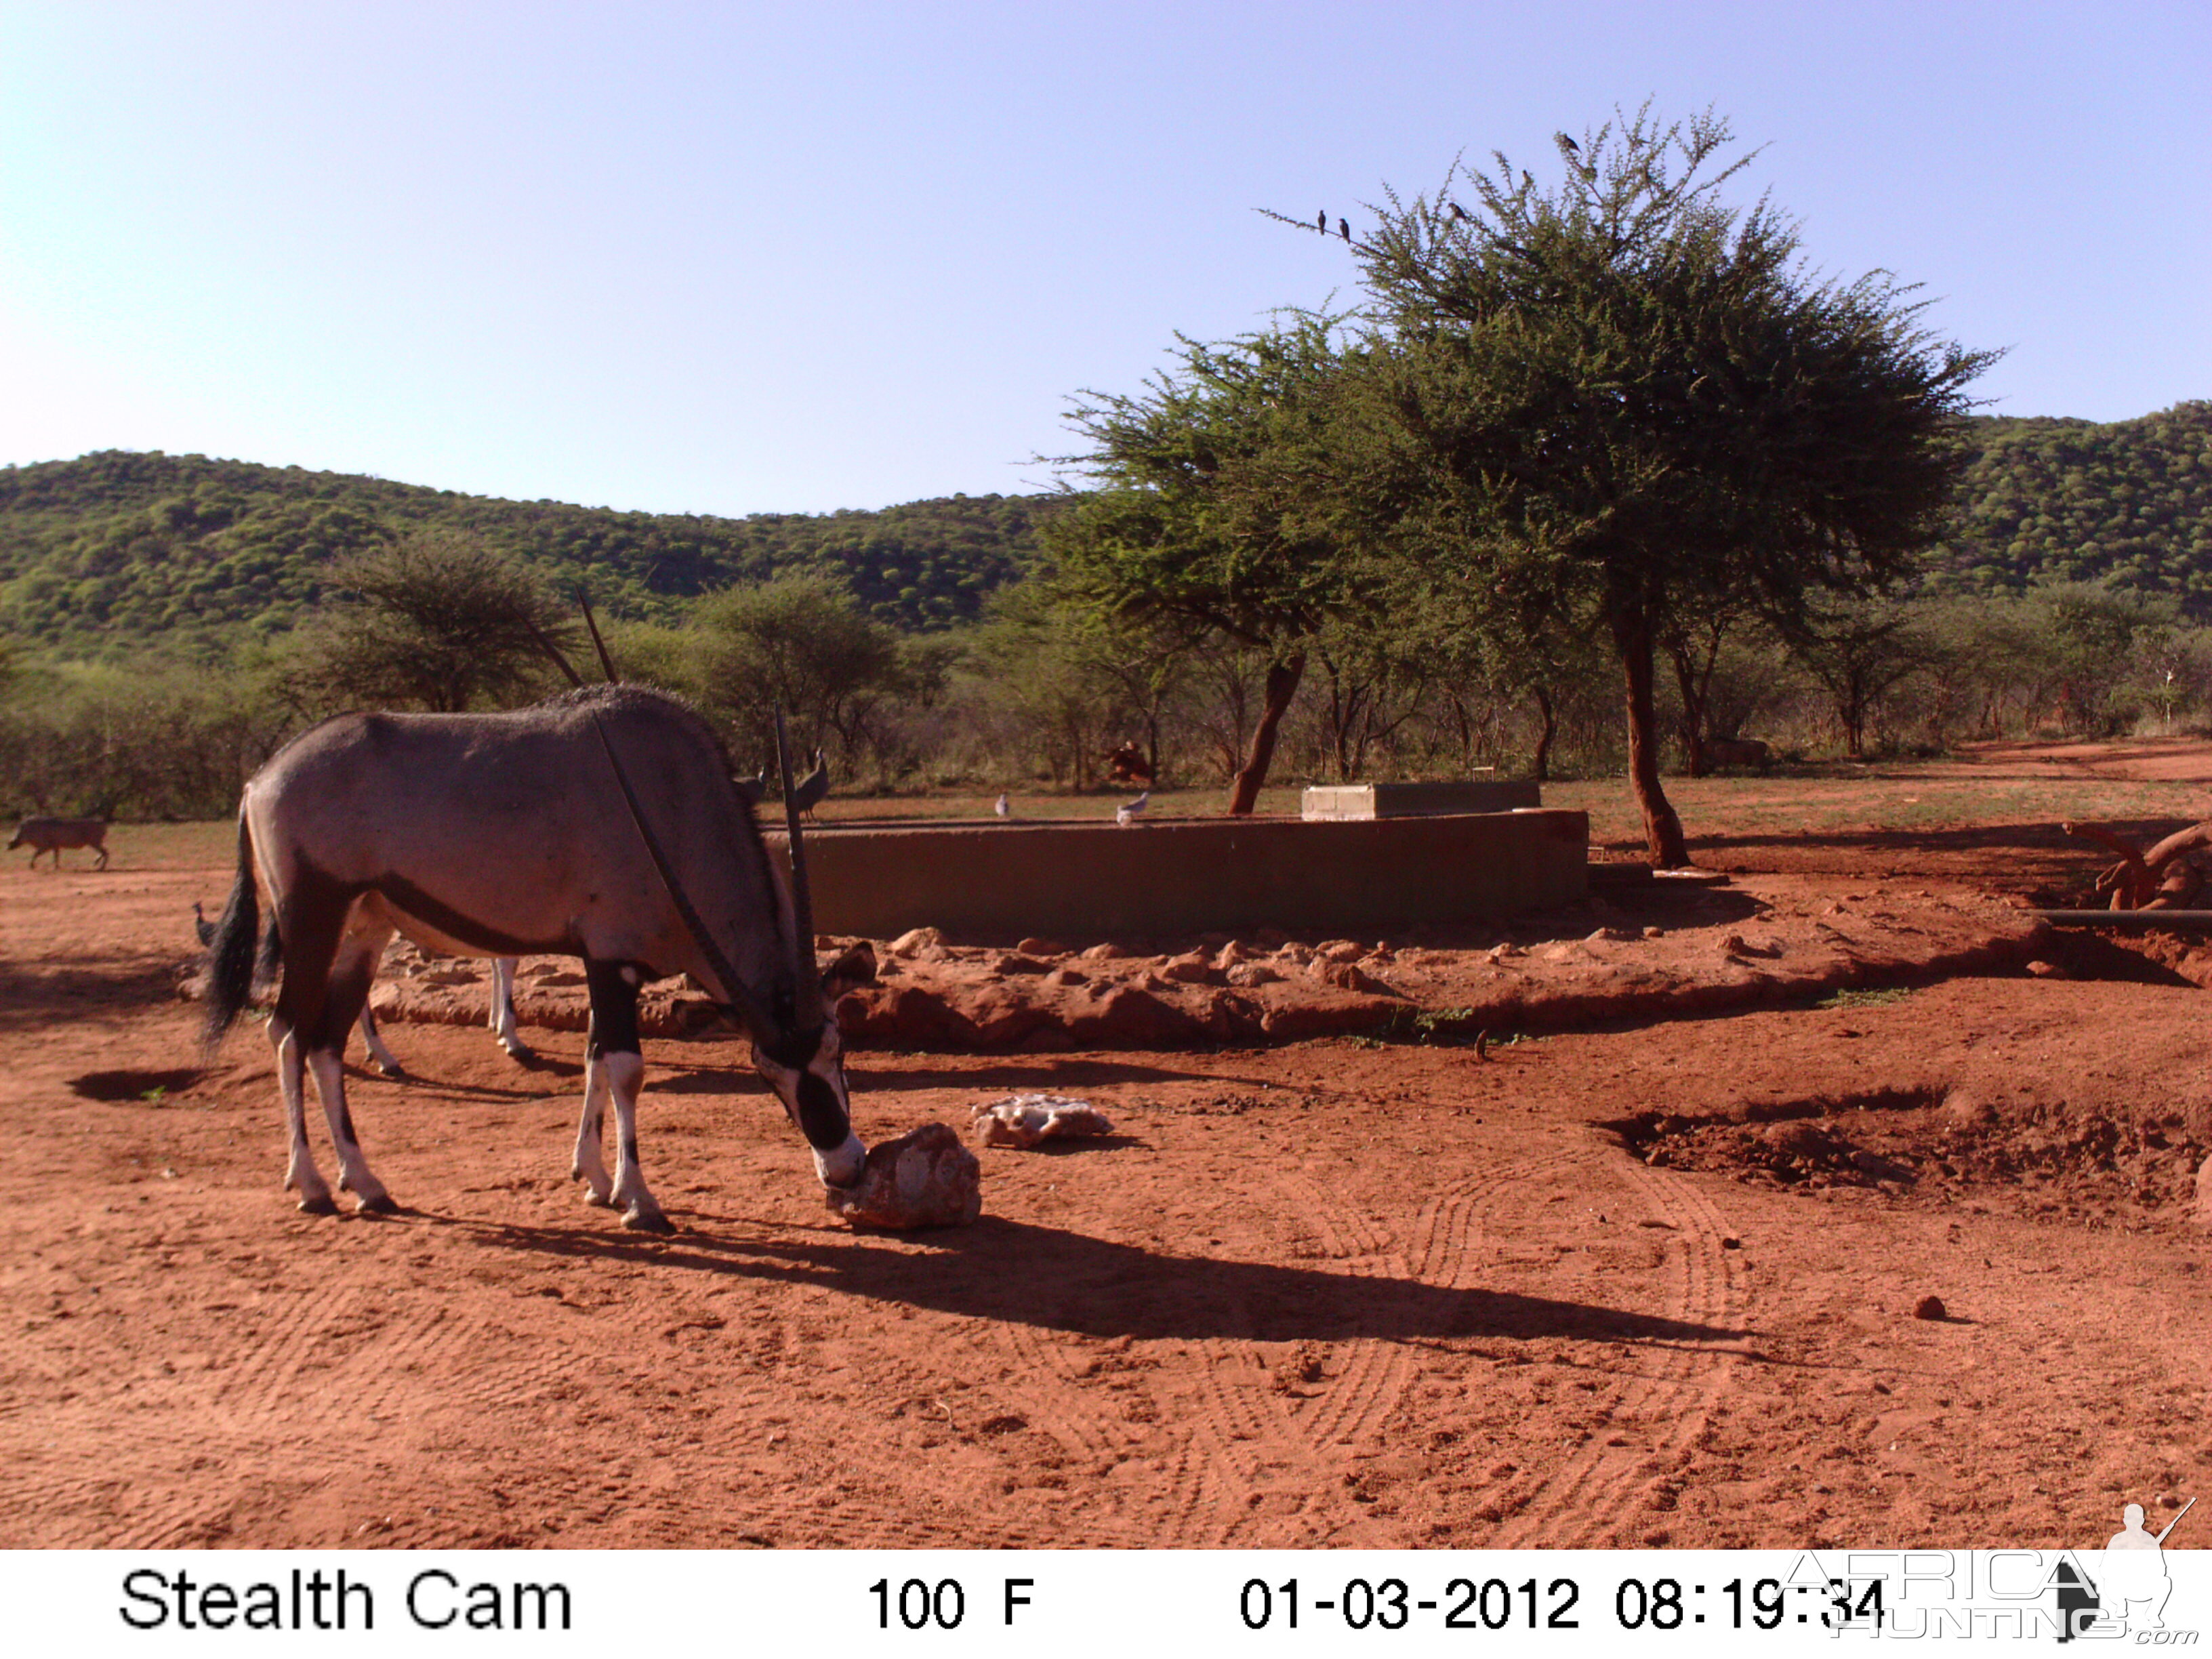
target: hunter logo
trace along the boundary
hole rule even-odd
[[[2139,1647],[2194,1647],[2201,1639],[2197,1629],[2170,1629],[2164,1621],[2173,1588],[2162,1547],[2196,1500],[2191,1498],[2156,1534],[2147,1529],[2142,1505],[2125,1506],[2122,1528],[2102,1548],[1820,1553],[1802,1558],[1789,1582],[1849,1585],[1858,1596],[1875,1588],[1878,1619],[1826,1621],[1832,1637],[1892,1641],[2044,1639],[2125,1643]],[[2187,1590],[2201,1591],[2201,1583],[2186,1577]]]
[[[2161,1532],[2152,1535],[2145,1527],[2142,1505],[2128,1504],[2123,1512],[2123,1530],[2113,1535],[2094,1565],[2077,1563],[2069,1554],[2053,1572],[2062,1626],[2058,1640],[2133,1634],[2138,1642],[2165,1645],[2164,1611],[2172,1587],[2161,1547],[2196,1500],[2192,1496]],[[2195,1632],[2170,1633],[2193,1642]]]

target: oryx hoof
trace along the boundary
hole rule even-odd
[[[409,1075],[403,1066],[396,1061],[389,1063],[376,1061],[375,1068],[380,1076],[388,1079],[404,1079]]]
[[[332,1195],[327,1193],[302,1197],[296,1206],[301,1212],[311,1215],[329,1216],[337,1214],[337,1206]]]
[[[635,1204],[625,1212],[623,1218],[623,1226],[628,1230],[665,1235],[678,1231],[675,1224],[656,1206]]]
[[[602,1175],[597,1182],[589,1177],[580,1166],[572,1165],[571,1179],[586,1185],[584,1197],[586,1203],[597,1206],[611,1206],[612,1203],[611,1186]]]
[[[400,1207],[388,1194],[380,1192],[372,1196],[362,1198],[356,1205],[356,1213],[365,1215],[389,1215],[398,1213]]]
[[[532,1049],[519,1040],[513,1040],[501,1045],[508,1056],[519,1064],[528,1065],[534,1063],[538,1057]]]

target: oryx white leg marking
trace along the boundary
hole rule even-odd
[[[586,1058],[584,1099],[571,1176],[587,1184],[586,1202],[604,1206],[612,1203],[612,1183],[604,1164],[602,1121],[608,1085],[604,1058],[592,1054]]]
[[[514,957],[498,957],[493,962],[493,988],[488,1025],[495,1033],[500,1047],[513,1058],[525,1062],[535,1057],[528,1048],[519,1037],[513,1000],[514,979],[518,963]]]
[[[613,1203],[624,1209],[624,1226],[647,1231],[673,1231],[662,1211],[647,1188],[637,1153],[636,1105],[645,1069],[640,1054],[619,1050],[605,1054],[601,1061],[615,1109],[617,1146]]]
[[[339,1188],[355,1193],[359,1200],[358,1209],[363,1212],[386,1212],[397,1208],[386,1189],[370,1171],[354,1135],[344,1096],[342,1057],[331,1049],[319,1048],[304,1057],[324,1107],[339,1165]]]
[[[313,1161],[305,1127],[303,1058],[295,1033],[281,1015],[271,1015],[267,1030],[275,1054],[289,1136],[289,1154],[283,1187],[301,1192],[300,1210],[310,1213],[331,1213],[335,1208],[331,1189]]]

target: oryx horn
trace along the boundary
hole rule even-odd
[[[822,1013],[819,981],[813,954],[814,937],[810,886],[803,849],[800,806],[797,799],[784,714],[779,708],[775,719],[778,769],[783,782],[794,917],[793,958],[798,1008],[802,1011],[802,1024],[807,1013],[818,1017]]]
[[[592,714],[592,722],[635,827],[679,915],[714,975],[721,981],[726,994],[724,1004],[740,1017],[757,1042],[773,1044],[781,1037],[780,1028],[737,975],[686,896],[659,840],[647,821],[641,805],[597,713]]]
[[[551,640],[535,622],[526,619],[525,624],[540,647],[552,661],[564,674],[574,687],[580,689],[585,684],[580,676]]]
[[[607,683],[617,684],[621,681],[608,649],[596,624],[596,621],[585,591],[580,585],[576,595],[588,631],[599,659]]]

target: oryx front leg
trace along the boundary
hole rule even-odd
[[[636,1118],[637,1100],[645,1071],[641,1054],[634,1052],[612,1052],[603,1058],[615,1113],[617,1134],[617,1160],[612,1203],[624,1210],[623,1225],[635,1230],[665,1233],[676,1231],[645,1185],[639,1153]]]
[[[586,1183],[586,1202],[604,1206],[612,1202],[612,1182],[605,1165],[603,1152],[603,1115],[608,1091],[607,1073],[595,1042],[587,1041],[584,1099],[572,1168],[572,1178]]]
[[[513,1000],[513,987],[518,960],[513,957],[501,957],[494,959],[491,1003],[488,1023],[502,1050],[517,1061],[526,1063],[536,1058],[532,1052],[519,1037]]]
[[[676,1231],[645,1185],[639,1153],[636,1119],[637,1099],[644,1073],[637,1027],[638,975],[635,966],[586,961],[586,970],[592,1012],[587,1060],[601,1078],[616,1111],[617,1163],[610,1202],[623,1210],[623,1224],[629,1229],[664,1233]],[[587,1080],[586,1121],[593,1110],[591,1087]]]
[[[331,1188],[315,1164],[307,1135],[304,1109],[304,1063],[300,1043],[289,1021],[278,1012],[268,1021],[268,1033],[274,1053],[287,1119],[289,1148],[284,1188],[300,1192],[299,1209],[309,1214],[332,1214],[337,1211]]]

